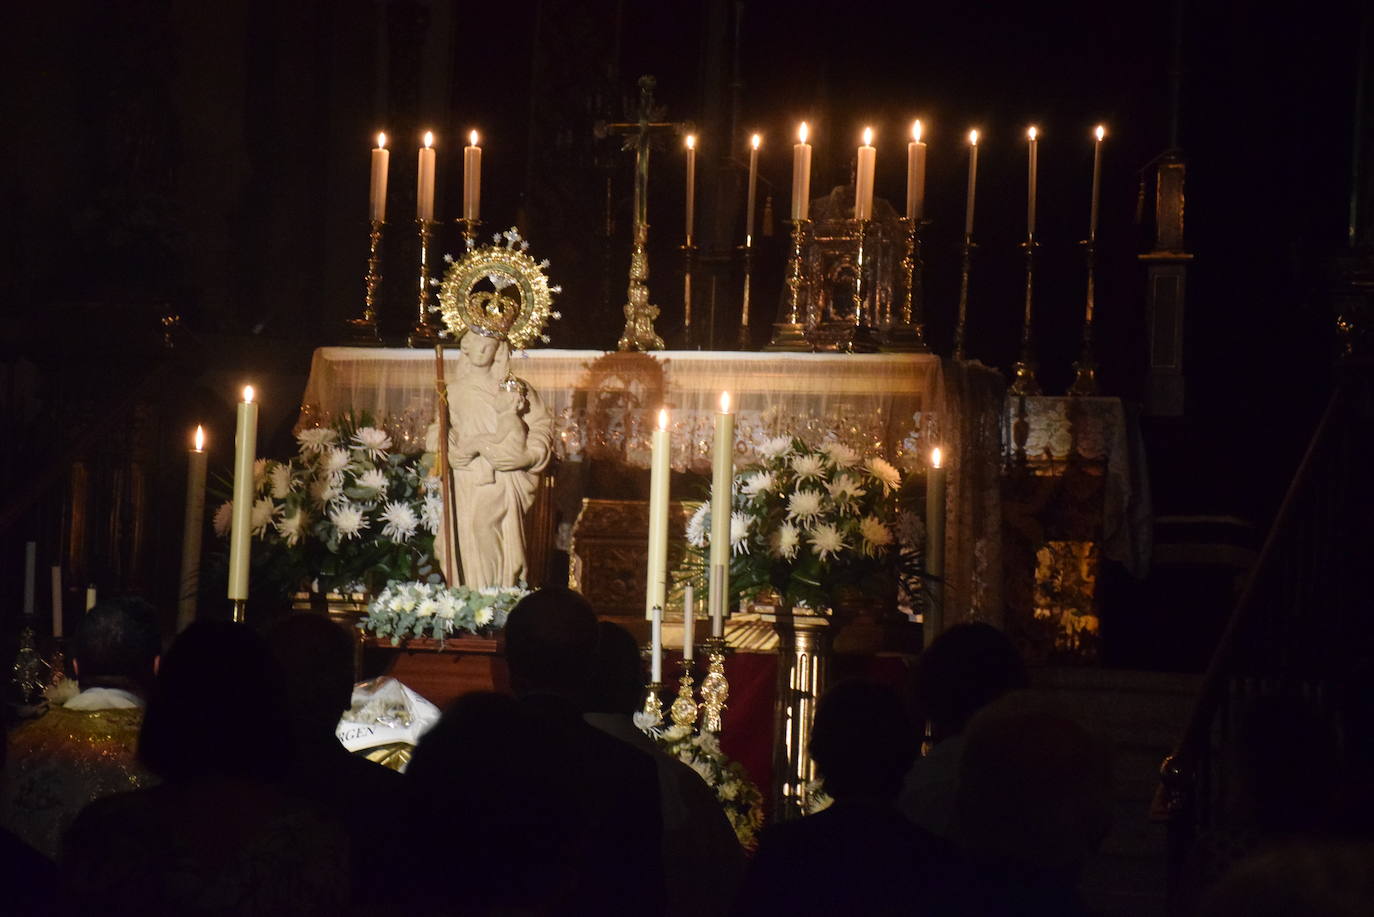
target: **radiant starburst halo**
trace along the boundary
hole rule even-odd
[[[550,285],[545,270],[548,262],[536,262],[527,252],[528,245],[513,228],[493,237],[493,244],[474,248],[448,267],[438,294],[442,318],[450,334],[456,339],[469,330],[508,341],[512,349],[520,349],[537,340],[546,339],[542,332],[553,314],[551,308],[554,294],[561,292],[559,287]],[[478,290],[479,285],[490,286],[490,290]]]
[[[800,482],[809,479],[819,479],[824,475],[825,467],[823,458],[818,455],[805,454],[792,457],[791,465]]]
[[[809,541],[819,558],[824,560],[847,547],[846,543],[840,531],[834,526],[828,523],[824,523],[814,527],[810,532]]]
[[[362,509],[351,502],[345,502],[329,512],[329,519],[338,531],[342,539],[349,539],[357,536],[369,527],[369,523]]]
[[[363,450],[374,459],[381,458],[384,453],[392,448],[392,441],[390,437],[385,431],[372,427],[362,427],[355,432],[352,438],[357,447]]]
[[[386,523],[382,531],[383,535],[398,543],[403,542],[413,536],[419,524],[419,520],[411,507],[407,504],[397,501],[393,501],[386,504],[381,514],[381,518]]]
[[[876,548],[887,546],[892,543],[893,539],[892,533],[887,526],[874,516],[868,516],[861,520],[859,529],[863,544],[863,549],[866,554],[874,554]]]
[[[900,474],[895,467],[882,458],[875,457],[868,460],[867,465],[869,471],[882,485],[885,493],[900,487]]]
[[[328,427],[317,427],[299,431],[296,437],[302,451],[309,453],[318,453],[337,442],[338,436],[337,431]]]
[[[789,497],[787,515],[789,519],[809,520],[820,513],[822,505],[821,494],[815,491],[799,489]]]

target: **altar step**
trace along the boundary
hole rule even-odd
[[[1163,917],[1166,904],[1166,827],[1148,822],[1149,807],[1157,784],[1159,766],[1182,731],[1202,679],[1198,675],[1110,669],[1045,667],[1032,669],[1032,692],[1065,711],[1090,730],[1111,742],[1113,753],[1114,823],[1100,850],[1088,866],[1082,883],[1089,905],[1101,914],[1117,917]]]

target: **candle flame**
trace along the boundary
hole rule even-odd
[[[1028,139],[1033,142],[1037,140],[1038,136],[1038,131],[1036,127],[1032,126],[1027,131]]]
[[[873,137],[873,131],[871,127],[865,127],[863,134],[863,145],[867,146],[871,146]]]
[[[685,139],[685,145],[687,149],[694,150],[696,146],[696,135],[692,134],[688,134]]]
[[[1095,130],[1095,134],[1096,138],[1099,142],[1103,140],[1105,135],[1105,127],[1102,125],[1098,125]]]
[[[932,449],[930,458],[931,462],[931,467],[937,469],[941,468],[942,464],[942,451],[938,446]]]
[[[923,126],[921,121],[918,119],[913,122],[912,132],[913,142],[920,142],[922,137],[923,130]]]
[[[424,135],[424,145],[427,149],[432,147],[433,145],[434,136],[432,132],[427,131]]]
[[[478,145],[478,133],[476,130],[472,130],[469,135],[470,145],[474,147]]]
[[[248,385],[243,388],[243,395],[244,403],[252,403],[255,394],[253,386]]]
[[[756,133],[751,136],[751,146],[753,150],[759,150],[761,143],[761,135]]]
[[[969,141],[972,146],[977,146],[979,138],[979,134],[978,130],[974,129],[969,131]]]
[[[378,149],[384,149],[386,142],[386,134],[383,132],[379,132],[377,136],[377,145]]]
[[[727,391],[721,393],[720,400],[720,411],[722,414],[726,414],[730,413],[730,408],[731,402],[730,393]]]
[[[668,413],[667,409],[660,409],[658,416],[658,426],[660,431],[666,431],[668,424]]]
[[[799,142],[806,143],[809,135],[809,127],[806,121],[800,123],[798,132]]]
[[[197,452],[204,452],[204,446],[205,436],[202,424],[196,427],[194,438],[194,450]]]

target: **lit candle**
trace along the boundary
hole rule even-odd
[[[684,661],[691,661],[694,657],[695,607],[693,588],[689,583],[684,588],[683,613],[683,655]]]
[[[651,618],[651,675],[650,679],[653,684],[662,684],[662,608],[657,606],[652,609]]]
[[[377,136],[377,147],[371,151],[371,174],[369,220],[375,222],[381,222],[385,220],[386,199],[390,151],[385,148],[386,134],[380,132]]]
[[[745,247],[751,247],[754,233],[756,201],[758,153],[761,143],[761,135],[755,133],[751,138],[751,146],[749,160],[748,185],[746,220]]]
[[[812,147],[807,141],[809,130],[806,122],[801,122],[798,132],[799,141],[794,147],[792,198],[792,217],[794,221],[809,219],[809,194],[811,173]]]
[[[964,232],[966,236],[972,236],[974,221],[976,182],[979,135],[977,129],[969,131],[969,139],[970,149],[967,182],[966,207],[966,216]]]
[[[433,132],[426,132],[424,136],[424,145],[419,151],[417,189],[417,221],[434,222],[435,168],[436,153],[433,147]]]
[[[687,246],[692,246],[694,233],[696,158],[696,136],[690,134],[685,138],[686,160],[685,236]]]
[[[923,129],[921,120],[915,120],[912,129],[912,140],[908,145],[908,162],[906,214],[907,219],[914,221],[922,219],[924,212],[926,161],[927,145],[922,140]]]
[[[651,473],[650,484],[648,561],[646,581],[646,617],[651,617],[654,609],[663,607],[666,602],[671,442],[668,427],[668,411],[662,408],[658,416],[658,426],[651,435]]]
[[[478,133],[474,129],[469,136],[469,145],[464,148],[464,198],[463,211],[465,220],[476,222],[479,217],[481,182],[481,169],[482,151],[478,144]]]
[[[186,497],[183,528],[181,572],[179,587],[177,626],[178,632],[191,623],[195,616],[202,537],[207,465],[207,454],[204,447],[205,439],[203,427],[198,424],[193,437],[193,447],[188,454]]]
[[[1095,135],[1090,212],[1090,224],[1088,238],[1090,242],[1095,241],[1098,223],[1101,152],[1105,131],[1104,126],[1098,125],[1095,130]]]
[[[97,588],[93,585],[89,585],[86,591],[85,607],[84,609],[87,613],[97,604]]]
[[[1033,241],[1035,232],[1036,219],[1038,165],[1038,129],[1033,126],[1027,130],[1028,146],[1028,187],[1027,210],[1027,239]]]
[[[720,399],[720,410],[715,417],[711,502],[710,567],[710,587],[708,596],[712,621],[712,636],[720,636],[723,632],[723,622],[728,591],[728,580],[731,551],[730,535],[732,504],[734,436],[734,417],[730,410],[730,397],[728,392],[723,392]]]
[[[237,407],[231,531],[227,597],[231,600],[244,600],[248,599],[251,547],[251,526],[254,490],[253,469],[255,459],[258,410],[252,386],[246,386],[243,391],[243,400]]]
[[[934,580],[942,580],[944,573],[945,524],[946,500],[946,470],[942,460],[942,450],[937,447],[931,451],[929,468],[927,474],[926,517],[927,542],[926,557],[926,573],[934,579],[928,582],[930,598],[925,613],[923,630],[927,647],[943,628],[943,584]]]
[[[34,614],[36,570],[36,542],[28,541],[25,546],[25,559],[23,589],[23,600],[22,611],[24,616],[28,617]]]
[[[863,134],[863,144],[858,148],[854,216],[855,220],[868,220],[872,218],[872,211],[874,188],[874,175],[876,151],[872,144],[873,133],[871,128],[865,128]]]
[[[56,638],[63,637],[63,610],[62,575],[60,566],[51,566],[51,577],[52,635]]]

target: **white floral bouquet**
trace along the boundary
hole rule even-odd
[[[899,470],[880,457],[861,459],[858,453],[840,442],[828,442],[812,449],[799,439],[778,436],[757,448],[762,461],[737,473],[732,497],[730,583],[732,592],[748,599],[773,589],[794,605],[822,609],[857,594],[880,603],[911,599],[919,585],[924,530]],[[709,553],[710,503],[703,503],[689,520],[686,531],[688,577],[702,578]]]
[[[363,416],[338,418],[332,425],[301,430],[297,435],[299,455],[289,460],[258,459],[254,466],[253,534],[266,548],[255,552],[255,565],[288,593],[308,583],[325,592],[373,591],[392,579],[415,579],[430,562],[441,512],[437,480],[430,477],[419,455],[395,451],[390,436]],[[223,537],[229,534],[233,501],[225,501],[214,514],[214,530]]]
[[[528,590],[522,587],[503,588],[497,587],[474,588],[413,581],[392,581],[369,603],[367,615],[359,623],[360,627],[381,637],[390,637],[393,645],[399,645],[404,638],[430,637],[441,642],[463,631],[478,634],[488,634],[504,626],[509,613]]]
[[[725,756],[715,735],[707,731],[695,732],[689,728],[674,725],[656,734],[656,739],[665,751],[695,770],[713,790],[741,844],[747,850],[754,851],[765,818],[762,795],[756,785],[751,781],[741,765]]]

